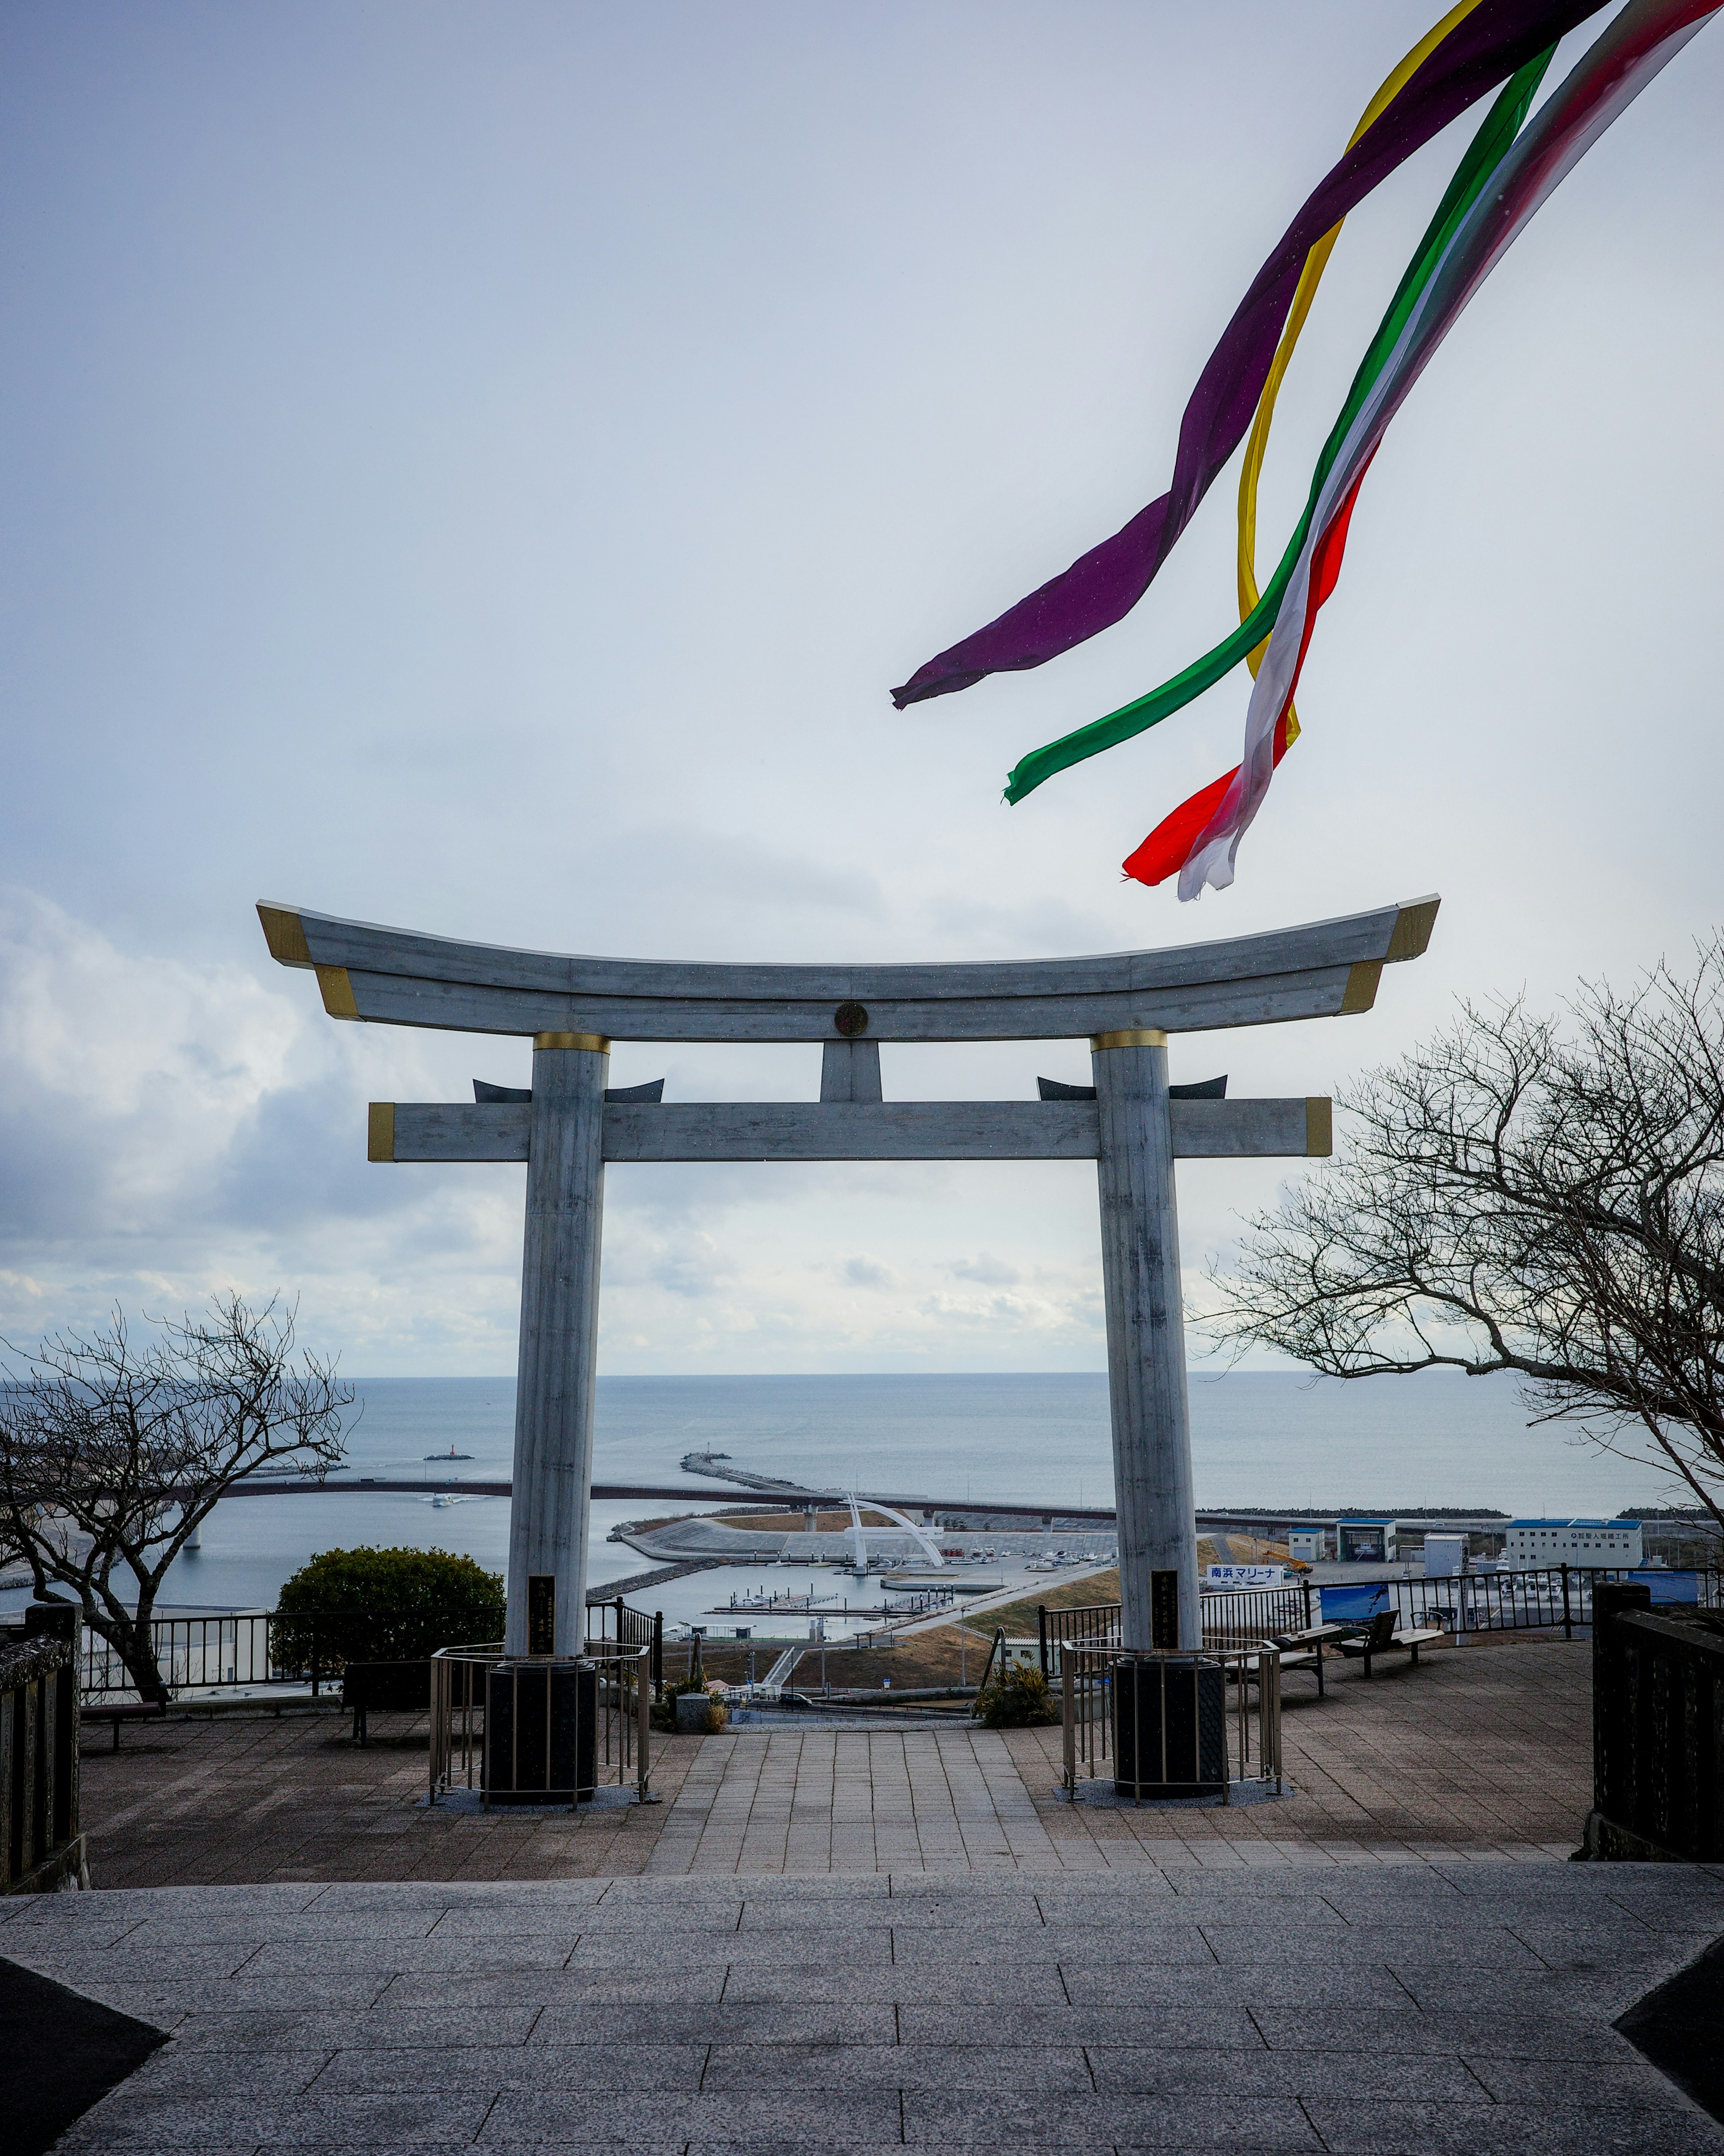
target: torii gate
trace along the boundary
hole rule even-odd
[[[1362,1012],[1373,1007],[1383,967],[1424,952],[1440,901],[1433,896],[1325,922],[1181,948],[1018,963],[867,966],[686,964],[563,956],[470,944],[260,902],[258,911],[273,957],[316,972],[326,1013],[337,1019],[532,1038],[531,1091],[475,1085],[475,1105],[372,1103],[367,1154],[375,1162],[525,1162],[528,1164],[505,1645],[508,1653],[579,1656],[583,1644],[603,1178],[607,1162],[1095,1159],[1098,1173],[1124,1646],[1141,1650],[1201,1645],[1173,1160],[1177,1158],[1327,1155],[1332,1111],[1328,1098],[1224,1101],[1216,1087],[1169,1090],[1168,1034]],[[879,1043],[1052,1040],[1089,1037],[1095,1088],[1044,1086],[1035,1102],[885,1102],[881,1093]],[[661,1085],[606,1089],[611,1042],[823,1042],[818,1102],[663,1105]]]

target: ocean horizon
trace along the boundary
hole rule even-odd
[[[1107,1378],[1101,1373],[600,1378],[595,1418],[594,1480],[680,1482],[680,1460],[694,1449],[727,1451],[737,1466],[789,1479],[980,1504],[991,1498],[1060,1506],[1107,1506],[1112,1495]],[[1573,1517],[1680,1500],[1655,1467],[1604,1454],[1561,1425],[1531,1427],[1513,1381],[1445,1374],[1343,1383],[1300,1373],[1193,1371],[1188,1377],[1195,1485],[1198,1506],[1379,1510],[1395,1514],[1449,1507]],[[182,1557],[167,1578],[164,1603],[226,1608],[271,1604],[283,1580],[317,1551],[367,1544],[435,1548],[469,1555],[495,1572],[506,1566],[509,1500],[478,1497],[433,1508],[428,1491],[235,1497],[219,1505],[204,1527],[202,1551]],[[508,1479],[513,1464],[514,1378],[358,1378],[347,1466],[357,1474],[434,1476],[428,1455],[466,1453],[452,1472],[475,1481]],[[644,1568],[638,1553],[605,1537],[619,1522],[680,1509],[672,1502],[594,1504],[588,1578],[598,1584]],[[743,1498],[701,1491],[686,1507],[700,1511]]]

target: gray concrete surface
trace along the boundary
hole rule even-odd
[[[1001,1874],[577,1879],[490,1886],[405,1883],[122,1890],[0,1903],[0,1953],[172,2031],[173,2040],[74,2127],[60,2148],[81,2156],[214,2156],[214,2151],[492,2149],[856,2153],[925,2143],[948,2151],[1331,2150],[1337,2156],[1684,2156],[1724,2150],[1724,2134],[1613,2030],[1612,2018],[1724,1931],[1724,1868],[1470,1863],[1215,1871],[1174,1863],[1111,1876]]]

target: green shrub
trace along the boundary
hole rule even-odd
[[[315,1639],[316,1660],[321,1672],[336,1671],[348,1662],[422,1660],[440,1648],[499,1640],[504,1625],[504,1581],[469,1558],[434,1550],[366,1548],[320,1553],[283,1584],[278,1600],[273,1650],[280,1666],[308,1671],[312,1666],[315,1638],[310,1620],[289,1621],[299,1613],[320,1613]]]
[[[1016,1664],[990,1681],[977,1697],[979,1717],[989,1729],[1049,1725],[1058,1722],[1061,1717],[1040,1669]]]

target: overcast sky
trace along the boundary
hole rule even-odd
[[[0,896],[0,1331],[17,1341],[108,1304],[172,1309],[224,1284],[299,1295],[305,1330],[361,1375],[513,1370],[522,1171],[366,1165],[367,1099],[464,1098],[472,1076],[525,1083],[526,1045],[332,1024],[307,977],[269,963],[252,908],[260,896],[483,941],[662,958],[998,958],[1200,941],[1442,892],[1430,954],[1388,973],[1370,1016],[1175,1042],[1176,1079],[1229,1071],[1235,1092],[1327,1092],[1442,1023],[1458,994],[1562,997],[1578,978],[1685,957],[1720,917],[1718,696],[1724,32],[1705,32],[1588,156],[1495,275],[1417,388],[1373,467],[1298,700],[1306,730],[1241,852],[1238,884],[1192,906],[1120,880],[1117,863],[1173,803],[1237,760],[1247,677],[1008,810],[999,788],[1019,754],[1157,683],[1233,625],[1231,469],[1146,601],[1124,624],[1054,665],[895,715],[886,691],[1162,491],[1194,377],[1264,255],[1436,3],[956,5],[128,4],[14,0],[0,12],[5,891]],[[612,1170],[607,1194],[603,1368],[623,1372],[1103,1367],[1093,1171],[1046,1166]],[[1470,128],[1464,119],[1350,219],[1281,401],[1261,518],[1272,561],[1363,344]],[[613,1082],[666,1075],[673,1099],[812,1096],[818,1050],[620,1048]],[[1080,1043],[884,1053],[889,1096],[1025,1097],[1038,1075],[1087,1076]],[[1181,1171],[1188,1285],[1284,1171],[1269,1163]]]

